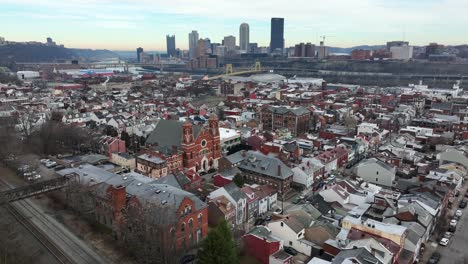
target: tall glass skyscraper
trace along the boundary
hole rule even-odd
[[[272,18],[271,21],[271,33],[270,48],[270,52],[274,52],[275,50],[280,49],[282,53],[284,46],[284,18]]]
[[[197,31],[193,30],[190,34],[189,32],[189,58],[192,59],[196,58],[199,35]]]
[[[167,49],[167,54],[173,57],[177,56],[176,55],[176,48],[175,39],[175,35],[169,36],[171,35],[166,35]]]

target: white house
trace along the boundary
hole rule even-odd
[[[396,176],[396,168],[375,158],[371,158],[363,161],[358,164],[356,171],[356,175],[364,180],[364,181],[372,183],[389,187],[393,186]]]
[[[209,194],[209,199],[214,199],[221,196],[225,196],[236,208],[236,224],[239,225],[245,221],[246,217],[247,196],[240,190],[234,182],[232,182],[214,191]]]
[[[297,214],[293,215],[289,215],[284,218],[268,223],[268,228],[272,231],[272,235],[279,238],[283,240],[285,245],[293,248],[304,255],[311,256],[312,244],[308,241],[304,239],[305,229],[311,227],[313,223],[312,217],[306,213],[302,211],[296,211]]]

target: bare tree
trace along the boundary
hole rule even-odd
[[[121,236],[121,245],[129,251],[128,253],[132,254],[139,263],[163,263],[167,264],[174,263],[178,263],[184,251],[189,248],[177,248],[176,227],[172,228],[168,221],[170,207],[162,205],[148,204],[141,205],[129,205],[126,211],[126,222],[119,231]]]
[[[24,109],[26,110],[22,112],[18,118],[18,127],[19,129],[26,138],[29,139],[33,131],[36,119],[36,115],[32,109]]]

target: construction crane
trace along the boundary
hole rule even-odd
[[[334,36],[324,35],[319,37],[321,38],[324,45],[325,45],[325,42],[326,38],[329,38]]]

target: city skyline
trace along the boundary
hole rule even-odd
[[[9,26],[2,30],[2,37],[14,41],[43,41],[49,36],[59,43],[68,47],[119,50],[132,50],[140,46],[148,50],[157,50],[164,51],[166,47],[166,35],[175,35],[178,40],[177,48],[188,50],[187,34],[193,30],[197,30],[201,38],[210,38],[212,42],[220,42],[225,36],[232,35],[238,37],[239,25],[244,22],[250,24],[250,43],[257,43],[261,46],[268,46],[270,41],[270,21],[272,17],[285,17],[284,30],[285,48],[301,42],[319,43],[320,36],[327,35],[326,44],[332,46],[349,47],[366,44],[372,45],[383,44],[387,41],[404,39],[414,45],[425,45],[432,41],[452,45],[468,43],[468,38],[460,34],[468,22],[468,17],[452,15],[468,11],[467,1],[457,0],[425,0],[414,3],[397,0],[390,3],[380,0],[335,0],[324,3],[312,3],[302,0],[290,1],[287,6],[280,3],[248,2],[244,0],[226,3],[218,3],[211,0],[188,2],[181,0],[168,2],[160,0],[152,1],[144,0],[136,4],[129,1],[99,1],[95,0],[58,2],[23,0],[18,1],[1,0],[2,8],[1,19]]]

